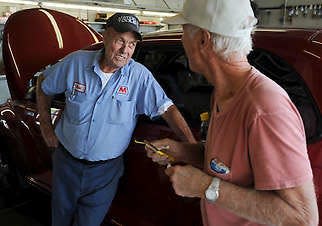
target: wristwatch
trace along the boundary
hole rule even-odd
[[[219,195],[219,189],[220,179],[216,177],[213,177],[212,181],[206,190],[205,193],[206,200],[213,203],[214,202],[218,199]]]

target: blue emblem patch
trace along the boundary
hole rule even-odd
[[[210,163],[210,168],[217,173],[222,174],[228,174],[230,171],[229,167],[227,167],[224,163],[220,162],[216,159],[212,159]]]

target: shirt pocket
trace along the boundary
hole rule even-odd
[[[123,100],[119,100],[114,98],[111,103],[111,106],[108,107],[107,119],[107,123],[116,124],[122,124],[133,121],[135,118],[135,101]]]
[[[66,103],[64,112],[66,117],[70,123],[75,124],[82,124],[90,120],[90,112],[92,112],[93,105],[93,101],[89,96],[84,93],[78,92],[74,93],[76,94],[69,95],[66,99]]]

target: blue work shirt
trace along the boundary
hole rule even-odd
[[[132,59],[124,66],[115,72],[102,90],[102,81],[99,76],[103,76],[100,72],[99,63],[103,50],[93,51],[80,50],[70,54],[61,61],[45,70],[43,74],[45,78],[41,86],[44,93],[51,96],[60,93],[65,93],[66,99],[65,107],[62,116],[55,129],[56,134],[59,140],[62,144],[74,157],[91,161],[104,160],[118,157],[125,151],[129,143],[139,115],[144,114],[152,118],[162,114],[162,109],[173,104],[164,92],[149,70],[141,64]]]

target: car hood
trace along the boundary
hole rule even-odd
[[[102,40],[102,36],[84,23],[74,17],[58,11],[41,8],[34,8],[16,12],[9,17],[5,25],[3,35],[3,56],[4,68],[7,79],[10,92],[13,99],[23,99],[28,89],[35,84],[33,78],[35,73],[41,71],[48,65],[53,64],[66,55],[71,52],[85,47],[98,42]]]

